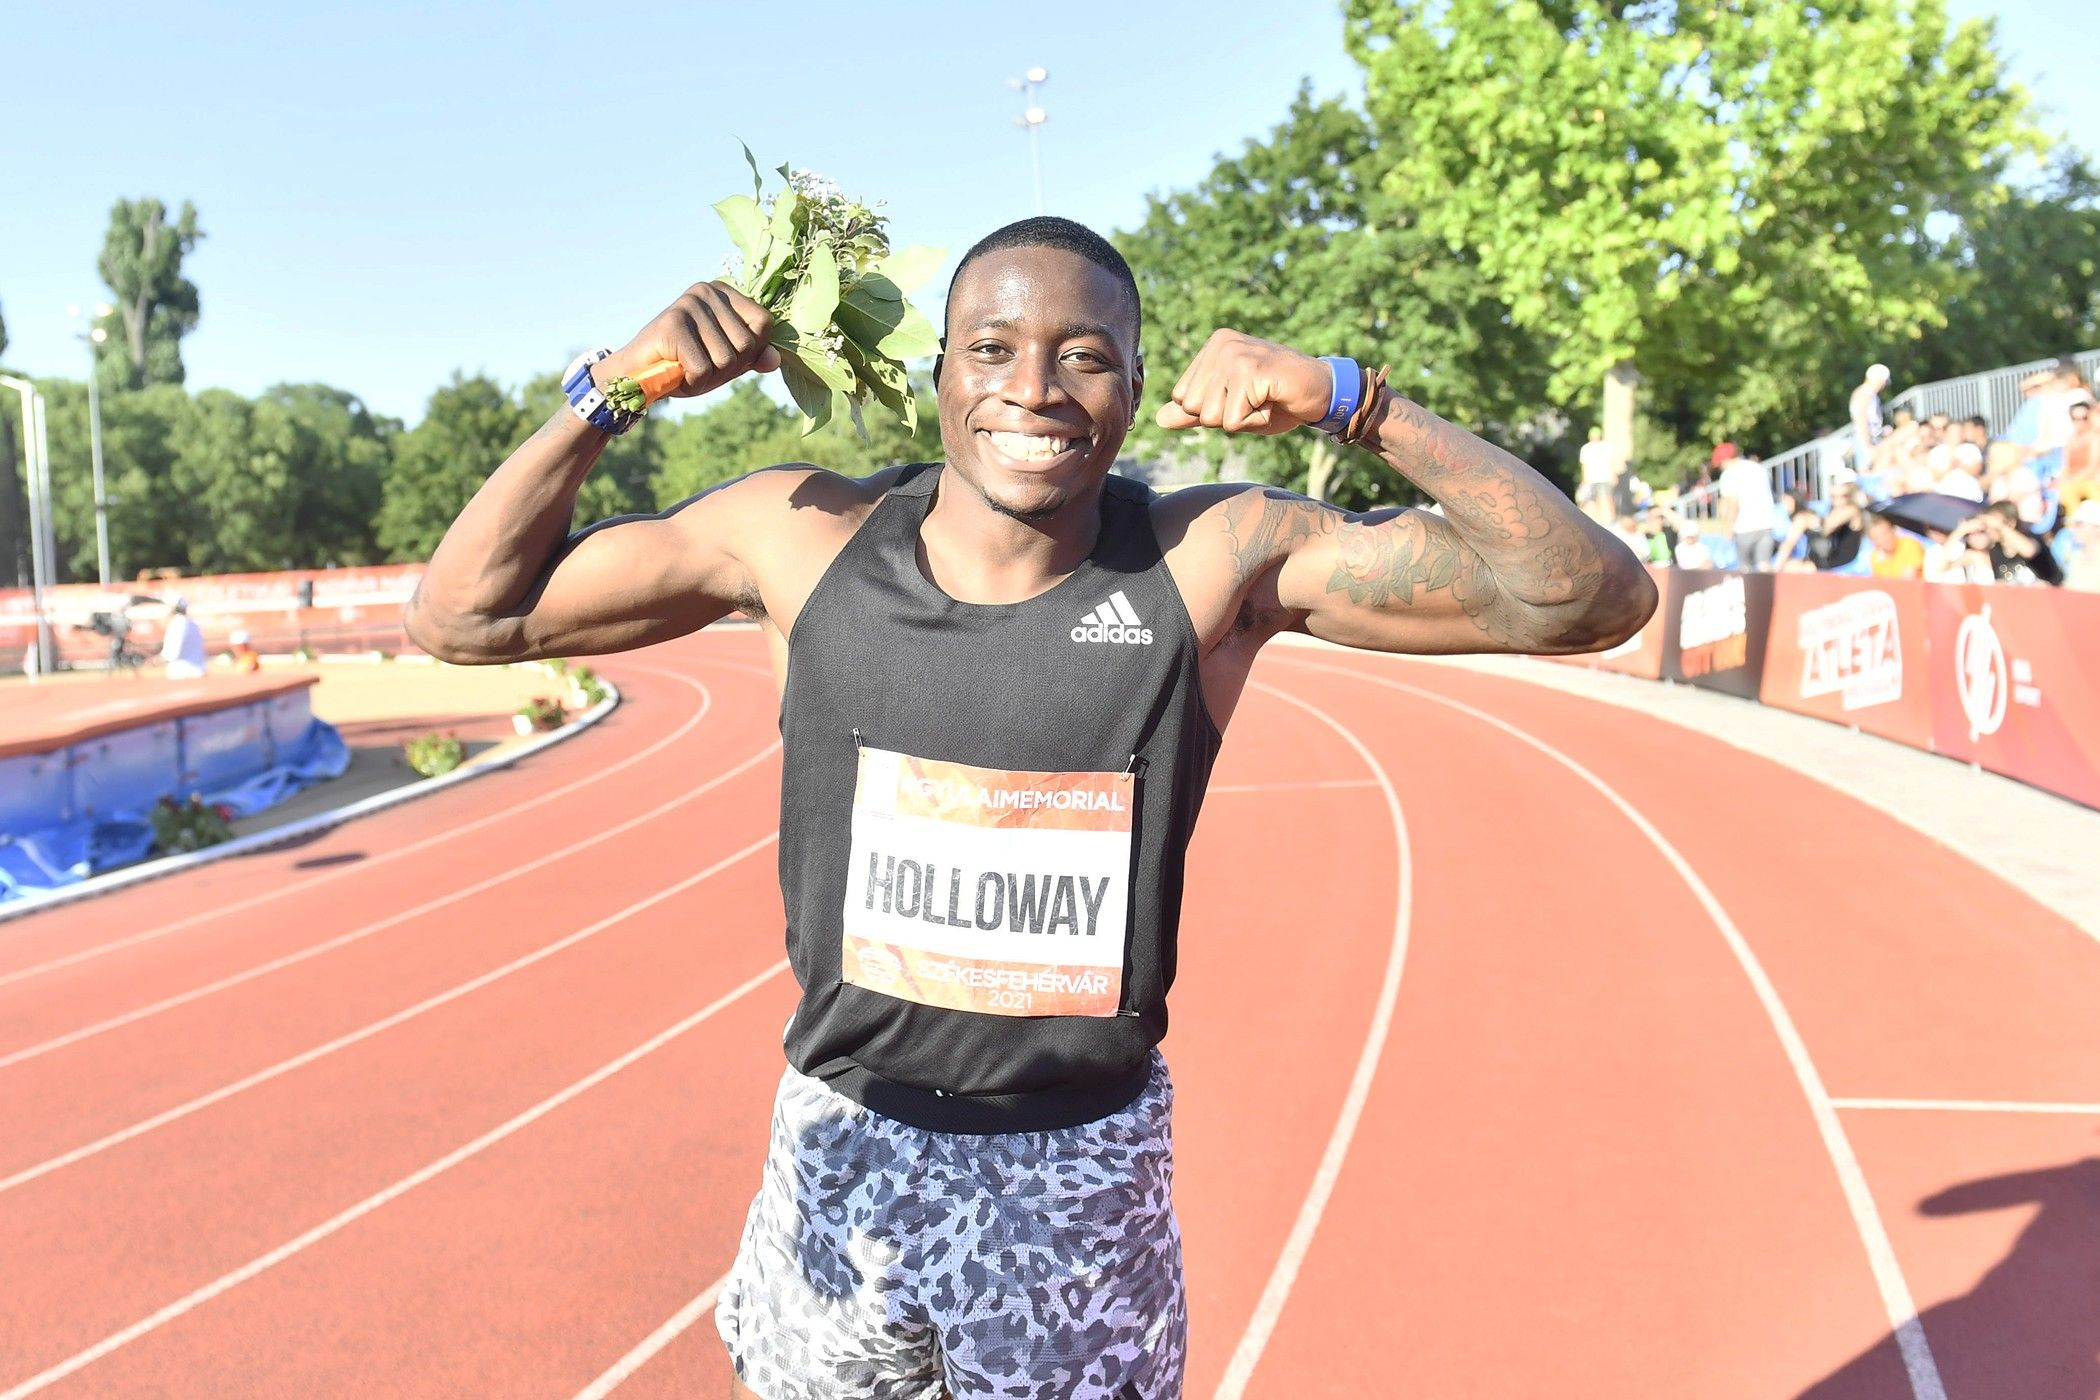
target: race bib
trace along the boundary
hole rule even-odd
[[[1129,773],[1049,773],[985,769],[862,746],[852,810],[850,863],[843,912],[842,978],[848,984],[929,1006],[1014,1016],[1113,1016],[1119,1009],[1127,933],[1135,780]]]

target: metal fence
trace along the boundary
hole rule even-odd
[[[1921,420],[1942,412],[1955,419],[1984,416],[1994,437],[2004,432],[2022,403],[2019,383],[2028,376],[2056,365],[2055,357],[1914,386],[1886,402],[1889,411],[1906,407]],[[1826,500],[1834,472],[1847,464],[1853,439],[1848,427],[1764,460],[1775,496],[1790,491],[1798,500]],[[1718,488],[1710,484],[1684,493],[1676,507],[1683,517],[1697,521],[1711,520],[1718,512]],[[2078,353],[2074,358],[2089,382],[2100,376],[2100,348]]]

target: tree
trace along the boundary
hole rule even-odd
[[[1164,432],[1152,426],[1154,412],[1212,331],[1222,325],[1318,353],[1342,353],[1390,367],[1393,387],[1476,429],[1507,438],[1546,404],[1542,356],[1512,333],[1506,312],[1470,255],[1425,234],[1413,203],[1384,182],[1394,157],[1363,115],[1336,101],[1316,101],[1302,88],[1281,125],[1234,157],[1223,159],[1193,191],[1150,198],[1144,223],[1117,239],[1138,280],[1144,303],[1148,384],[1134,439],[1141,450],[1172,454],[1193,451],[1234,472],[1359,504],[1405,498],[1410,488],[1366,454],[1349,454],[1372,470],[1347,470],[1348,458],[1323,435],[1298,432],[1266,438]]]
[[[198,528],[194,501],[177,480],[175,462],[192,405],[178,385],[157,385],[132,393],[104,397],[101,407],[113,579],[150,568],[191,566]],[[51,466],[57,557],[53,568],[62,581],[92,581],[98,576],[86,384],[77,381],[43,380]]]
[[[914,432],[886,414],[868,418],[866,441],[857,435],[847,419],[835,418],[806,438],[800,433],[796,414],[770,398],[756,378],[738,380],[728,395],[708,407],[665,425],[661,462],[650,484],[656,507],[662,510],[720,483],[766,467],[791,462],[805,462],[857,477],[902,462],[940,460],[942,453],[933,385],[928,377],[912,377],[919,408]]]
[[[29,580],[30,560],[28,549],[26,482],[22,470],[23,455],[18,455],[16,427],[19,399],[13,392],[0,392],[0,586],[25,586]],[[0,355],[4,355],[7,344],[4,316],[0,316]]]
[[[151,384],[180,384],[185,380],[179,342],[199,321],[197,287],[181,275],[182,260],[202,237],[194,207],[185,200],[178,220],[169,225],[165,205],[156,198],[116,201],[97,268],[114,295],[114,311],[98,323],[108,334],[97,349],[99,383],[107,390],[132,389]]]
[[[1628,360],[1638,368],[1658,413],[1688,432],[1733,436],[1750,424],[1767,436],[1800,434],[1824,420],[1868,359],[1887,359],[1937,325],[1966,278],[1936,242],[1934,215],[1989,210],[2011,158],[2040,148],[2020,91],[2004,82],[1989,20],[1948,27],[1944,0],[1806,6],[1795,0],[1348,0],[1345,40],[1365,71],[1367,111],[1391,160],[1383,186],[1410,199],[1426,231],[1473,258],[1547,356],[1556,403],[1589,405],[1604,372]]]
[[[456,373],[450,383],[432,393],[423,420],[398,438],[392,469],[386,479],[378,521],[378,544],[391,560],[428,560],[447,529],[481,485],[537,425],[537,421],[496,383],[485,376],[466,377]]]
[[[2035,180],[2013,190],[2009,197],[1967,214],[1948,251],[1966,270],[1966,288],[1945,306],[1946,325],[1927,336],[1901,364],[1901,380],[1916,383],[2057,355],[2100,345],[2100,177],[2080,153],[2061,150]]]
[[[376,530],[386,480],[402,425],[398,420],[376,416],[349,391],[322,384],[274,385],[262,400],[282,410],[298,426],[307,455],[297,462],[292,477],[293,500],[291,533],[295,565],[306,567],[364,564],[381,559]]]

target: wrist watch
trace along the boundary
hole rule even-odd
[[[612,354],[609,349],[601,348],[580,355],[569,364],[562,377],[562,387],[572,411],[584,422],[610,435],[621,435],[645,416],[643,412],[624,412],[614,407],[594,382],[590,372],[593,366]]]

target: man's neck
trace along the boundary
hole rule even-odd
[[[1008,604],[1036,597],[1076,570],[1094,549],[1100,531],[1102,483],[1072,499],[1049,518],[1022,520],[994,509],[979,492],[951,474],[944,474],[921,530],[919,555],[934,582],[952,597],[971,603]]]

